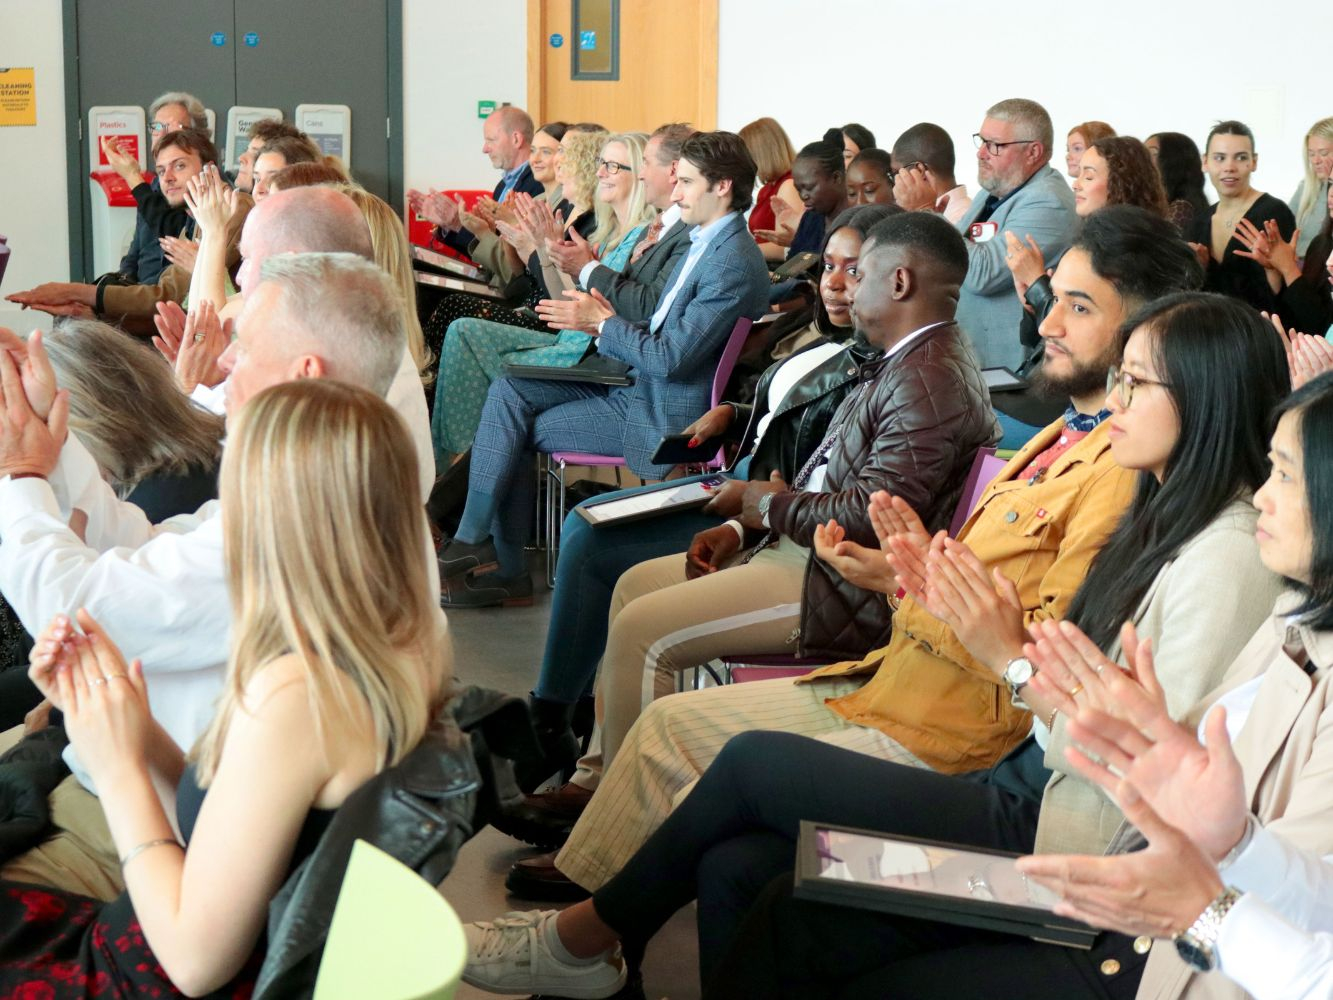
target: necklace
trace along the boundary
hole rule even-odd
[[[1224,231],[1228,233],[1232,232],[1239,221],[1258,198],[1250,193],[1232,215],[1224,216],[1221,215],[1220,204],[1219,207],[1218,216]]]

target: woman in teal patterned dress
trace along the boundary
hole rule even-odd
[[[449,325],[442,348],[432,421],[432,433],[438,470],[442,472],[455,456],[469,450],[491,381],[502,373],[507,354],[520,349],[553,344],[554,335],[473,318],[462,318]],[[627,265],[634,247],[656,214],[646,202],[642,183],[638,178],[646,137],[638,132],[613,135],[605,142],[593,164],[595,175],[594,212],[598,223],[589,240],[603,264],[619,272]],[[574,285],[569,279],[546,267],[548,290],[554,297]],[[566,192],[578,187],[577,167],[562,161]],[[538,255],[544,255],[544,246],[538,246]]]

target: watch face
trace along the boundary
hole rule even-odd
[[[1014,688],[1020,687],[1030,681],[1034,673],[1034,669],[1030,661],[1026,658],[1018,658],[1011,662],[1005,672],[1005,677]]]
[[[1215,963],[1213,950],[1199,942],[1187,934],[1181,934],[1175,938],[1174,944],[1181,959],[1192,968],[1201,972],[1207,972],[1213,970]]]

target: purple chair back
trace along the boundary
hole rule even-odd
[[[0,282],[2,282],[7,265],[9,261],[10,253],[10,249],[7,245],[5,236],[0,235]]]
[[[711,406],[716,406],[720,404],[728,382],[754,322],[748,318],[742,317],[736,321],[720,359],[715,374],[712,386]]]
[[[990,483],[1006,464],[1008,460],[995,456],[996,448],[979,448],[976,454],[950,525],[949,533],[950,537],[956,537]]]

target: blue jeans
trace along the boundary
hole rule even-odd
[[[544,699],[571,705],[591,690],[608,635],[608,618],[614,586],[625,571],[642,561],[686,550],[696,533],[722,523],[717,516],[704,514],[697,508],[639,521],[594,527],[573,509],[568,513],[563,526],[546,648],[534,694]],[[642,492],[643,487],[598,496],[596,500]],[[672,481],[680,485],[708,477],[695,477]]]

